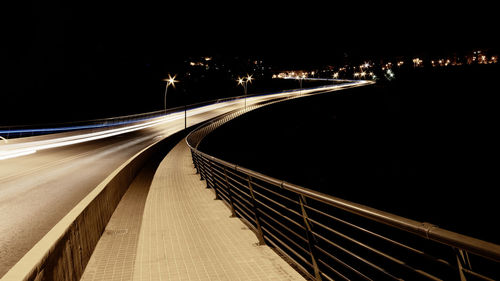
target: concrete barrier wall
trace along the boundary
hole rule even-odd
[[[37,280],[79,280],[110,218],[132,181],[138,173],[152,157],[163,157],[181,138],[185,136],[185,132],[179,132],[148,147],[139,152],[113,172],[81,201],[38,242],[21,260],[4,275],[1,281]]]

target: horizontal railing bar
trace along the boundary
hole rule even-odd
[[[368,234],[395,245],[405,249],[416,254],[420,255],[425,258],[434,262],[439,263],[446,266],[452,267],[452,265],[447,261],[430,255],[422,251],[406,245],[399,242],[391,239],[379,234],[358,226],[335,217],[317,210],[314,210],[317,212],[330,218],[356,229]],[[310,220],[319,225],[319,222],[309,217]],[[310,206],[305,206],[308,207]],[[313,210],[315,209],[310,209]]]
[[[241,186],[245,185],[244,184],[235,180],[231,177],[228,174],[227,176],[227,183],[231,185],[232,187],[236,188],[238,187],[234,184],[236,183]]]
[[[227,172],[237,177],[246,182],[247,180],[247,178],[243,177],[240,175],[231,170],[227,170]]]
[[[303,242],[308,243],[308,240],[306,238],[299,234],[294,231],[277,220],[273,218],[267,214],[266,213],[266,217],[272,220],[272,221],[280,226],[293,234],[298,238],[302,240]],[[265,220],[262,218],[267,224],[271,224]]]
[[[464,268],[460,269],[463,271],[467,274],[469,274],[477,278],[479,278],[485,280],[491,281],[495,281],[495,279],[490,278],[486,276],[480,274],[472,271],[468,269]]]
[[[266,175],[256,172],[240,166],[236,166],[235,169],[236,170],[244,173],[251,176],[252,178],[256,178],[263,181],[275,186],[280,187],[281,187],[282,181],[276,179]]]
[[[250,201],[247,200],[251,199],[251,196],[244,193],[235,191],[236,190],[238,190],[237,187],[234,186],[229,183],[233,188],[230,191],[232,194],[237,196],[243,200],[246,203],[250,206],[252,205]],[[244,194],[247,198],[244,197],[240,194]]]
[[[210,182],[211,185],[213,185],[213,177],[211,173],[206,174],[208,175],[205,179],[205,180]]]
[[[240,186],[248,188],[245,184],[238,181],[228,175],[227,178],[235,183],[238,183]],[[237,188],[237,186],[233,184],[229,181],[227,182],[230,184],[235,188]],[[240,191],[242,190],[240,189],[239,189]],[[241,192],[244,193],[246,192]]]
[[[322,228],[327,230],[342,238],[347,240],[359,246],[391,261],[400,265],[408,270],[415,272],[424,276],[435,280],[440,278],[435,277],[430,274],[412,267],[403,261],[399,259],[393,257],[381,251],[354,239],[342,233],[337,231],[332,228],[315,221],[315,225],[321,226]],[[320,235],[313,231],[311,232],[315,235]]]
[[[250,219],[251,218],[255,217],[253,215],[254,215],[253,211],[248,208],[250,207],[248,207],[239,200],[237,200],[239,199],[234,197],[232,198],[235,202],[233,203],[236,203],[241,207],[245,208],[250,214],[252,214],[252,216],[249,215]],[[248,204],[250,204],[247,201],[245,202]]]
[[[281,255],[286,257],[293,265],[299,268],[301,272],[307,276],[309,280],[314,280],[314,277],[309,271],[286,252],[282,249],[274,242],[268,238],[266,237],[265,236],[266,243],[270,244],[273,248],[273,250],[277,252]]]
[[[241,197],[241,194],[244,195],[246,196],[241,198],[245,198],[245,200],[247,200],[251,199],[251,195],[248,194],[244,192],[236,186],[229,182],[227,183],[232,186],[231,191],[235,194]],[[246,201],[247,202],[251,205],[250,202]]]
[[[285,235],[280,231],[270,224],[266,222],[266,224],[265,225],[261,225],[261,227],[269,227],[275,231],[275,232],[279,234],[292,244],[304,252],[305,254],[310,255],[310,252],[286,235]],[[263,221],[264,221],[262,218],[260,219]]]
[[[265,207],[266,207],[266,209],[271,211],[278,215],[279,216],[286,219],[286,220],[299,227],[305,230],[303,226],[299,223],[289,217],[278,211],[277,211],[258,200],[256,200],[259,204]],[[258,208],[259,211],[262,211],[261,208]]]
[[[218,194],[224,198],[220,198],[224,201],[229,203],[230,201],[228,196],[226,196],[228,195],[222,192],[218,192],[220,193]]]
[[[214,179],[216,184],[215,185],[218,192],[219,190],[219,193],[223,193],[224,195],[228,197],[230,195],[227,192],[226,188],[225,190],[224,182],[223,182],[220,180],[216,178]]]
[[[252,219],[251,218],[251,217],[249,214],[242,210],[241,206],[240,204],[240,208],[237,208],[237,206],[235,206],[234,211],[240,215],[240,218],[243,218],[246,219],[249,223],[248,218]],[[233,201],[233,205],[238,205],[238,203],[234,202]]]
[[[356,229],[390,243],[397,246],[401,247],[415,253],[423,256],[426,258],[442,264],[444,265],[451,266],[449,262],[432,256],[422,251],[396,241],[374,232],[361,227],[341,219],[331,215],[318,210],[306,205],[305,207],[309,210],[316,212],[331,219],[344,224],[348,226]],[[310,218],[313,222],[318,223],[316,220]]]
[[[359,276],[366,280],[372,280],[372,279],[368,277],[350,265],[339,259],[326,251],[315,245],[315,248],[323,254],[329,258],[333,260],[349,270],[353,272]],[[321,259],[317,259],[320,261],[321,261]]]
[[[229,202],[230,202],[230,197],[227,191],[228,190],[226,190],[223,188],[219,187],[218,190],[220,191],[219,194],[223,195],[225,199]]]
[[[385,253],[381,252],[381,251],[354,239],[350,237],[331,228],[319,223],[315,222],[315,225],[318,225],[327,230],[363,248],[381,256],[394,262],[400,265],[405,265],[405,262],[404,262]],[[316,232],[312,231],[313,235],[318,235]]]
[[[398,228],[415,234],[422,237],[448,245],[460,248],[484,257],[492,259],[496,261],[500,261],[500,245],[498,245],[470,237],[449,231],[427,223],[422,223],[369,207],[331,196],[305,188],[284,182],[283,188],[303,195],[307,197],[350,212],[372,220]]]
[[[299,254],[293,249],[285,243],[280,239],[267,230],[265,227],[261,227],[266,231],[266,234],[274,239],[278,242],[283,246],[297,257],[306,264],[312,268],[313,268],[313,265],[306,259],[301,255]],[[269,238],[268,237],[264,237],[268,239],[265,240],[269,240]],[[277,245],[274,243],[273,243],[273,244]]]
[[[212,165],[217,169],[213,169],[219,172],[223,171],[226,167],[222,166],[219,164],[215,162],[212,162]]]
[[[335,243],[316,233],[315,236],[320,238],[332,246],[340,250],[354,258],[373,268],[391,278],[396,280],[400,280],[400,279],[394,276],[382,268],[363,258],[356,254]]]
[[[298,223],[286,216],[285,216],[278,212],[273,209],[269,208],[266,208],[269,210],[280,216],[282,218],[284,218],[289,222],[293,224],[301,229],[305,231],[304,226]],[[270,218],[272,217],[263,210],[264,209],[258,208],[257,209],[258,211],[263,214]],[[260,204],[262,205],[267,207],[267,206],[261,203]]]
[[[324,278],[325,278],[330,281],[335,281],[335,280],[329,277],[329,276],[322,272],[320,272],[321,276]],[[345,280],[349,281],[351,280],[347,278],[343,278],[343,280]]]
[[[239,211],[240,210],[235,210],[235,212],[239,214],[238,220],[239,218],[249,229],[250,230],[256,234],[257,234],[257,230],[253,224],[246,218],[248,217],[242,216],[243,212]]]
[[[214,177],[214,180],[221,182],[225,187],[225,177],[223,173],[224,172],[215,172],[213,173]]]
[[[214,175],[214,180],[220,184],[221,186],[222,184],[221,189],[225,189],[226,188],[225,185],[225,178],[219,175],[215,174],[214,173],[215,177]]]
[[[221,182],[223,185],[225,181],[224,175],[222,174],[214,173],[214,179],[217,181]]]
[[[276,200],[271,199],[268,197],[256,191],[253,191],[257,194],[262,198],[263,198],[269,201],[275,205],[276,205],[292,213],[299,217],[303,217],[301,216],[303,215],[294,210],[289,208],[286,206],[280,203],[275,201]],[[264,204],[261,200],[257,199],[256,200],[257,202],[263,204]]]
[[[267,188],[263,186],[258,183],[254,182],[251,183],[257,186],[262,189],[266,190],[266,191],[271,193],[275,195],[288,201],[297,205],[299,205],[299,203],[295,200],[292,199],[277,192]]]

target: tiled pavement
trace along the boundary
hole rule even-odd
[[[230,218],[230,211],[222,201],[214,200],[214,192],[206,187],[195,172],[188,147],[183,139],[163,160],[157,170],[150,185],[147,178],[154,170],[149,166],[136,178],[118,206],[97,246],[81,280],[255,280],[305,280],[299,274],[267,246],[257,246],[258,239],[238,218]]]

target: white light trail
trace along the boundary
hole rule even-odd
[[[97,132],[80,134],[64,137],[59,137],[43,140],[22,143],[6,144],[0,147],[0,160],[9,159],[32,154],[38,151],[48,149],[77,144],[110,137],[132,132],[156,126],[184,118],[184,112],[180,111],[149,121],[138,124],[134,124],[119,128],[109,129]],[[187,110],[186,116],[190,117],[196,115],[209,111],[214,111],[220,108],[244,102],[243,97],[239,99],[213,104]],[[340,89],[358,84],[371,83],[367,81],[355,81],[355,82],[338,85],[334,85],[313,89],[303,90],[301,94],[306,94],[321,91],[336,89]],[[253,102],[257,102],[270,99],[295,95],[299,94],[298,90],[286,92],[250,97],[248,99]]]
[[[18,157],[32,154],[36,153],[36,150],[27,149],[25,150],[15,151],[11,153],[5,154],[0,154],[0,160],[6,160],[4,159],[14,158]]]

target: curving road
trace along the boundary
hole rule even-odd
[[[124,162],[144,148],[183,129],[184,125],[184,112],[177,112],[160,117],[116,128],[107,128],[96,130],[84,130],[11,140],[6,143],[1,139],[0,148],[0,278],[67,213],[96,186]],[[243,107],[244,101],[242,99],[224,102],[193,109],[187,111],[187,125],[191,126],[210,119],[226,112]],[[322,93],[349,87],[365,85],[372,82],[359,81],[354,83],[345,84],[324,88],[251,97],[246,100],[248,105],[293,95],[302,95]]]

